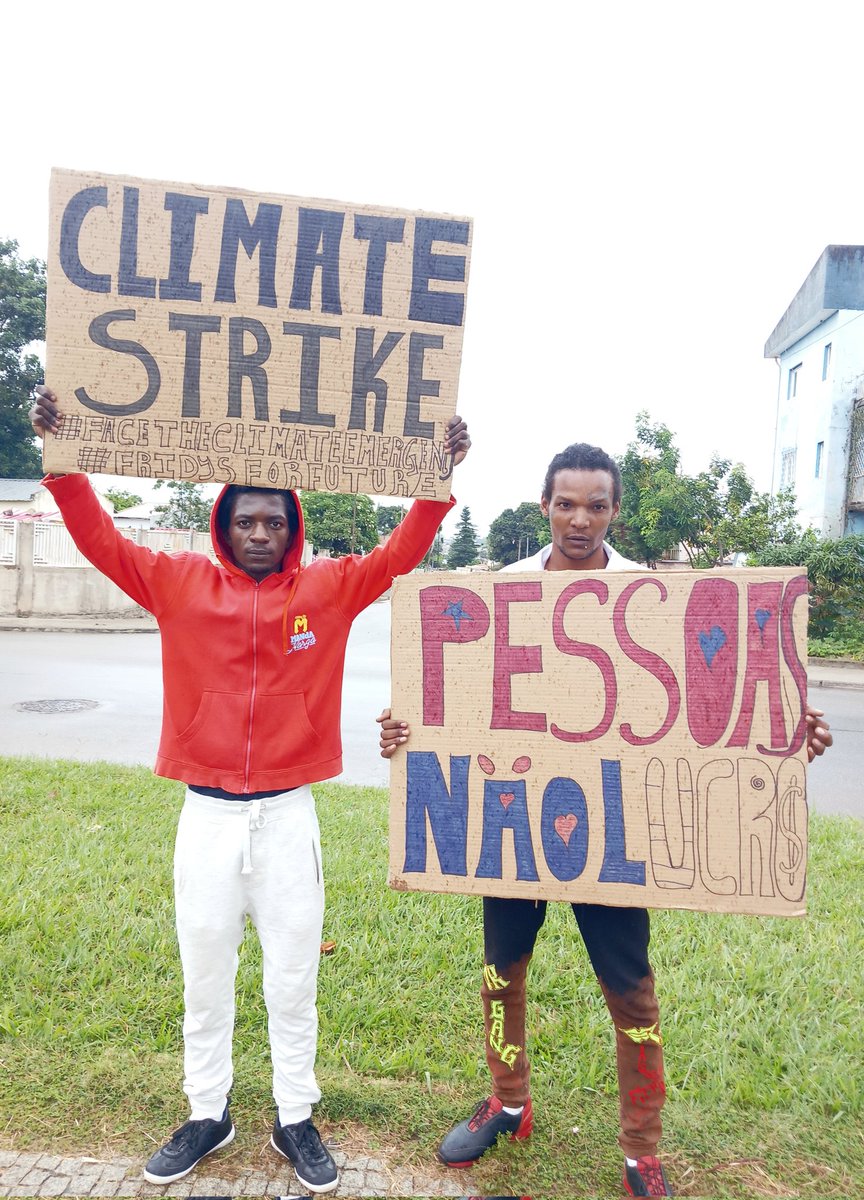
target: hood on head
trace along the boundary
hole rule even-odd
[[[265,492],[281,492],[290,497],[296,513],[297,527],[284,556],[280,573],[293,573],[300,567],[305,540],[305,526],[302,508],[294,490],[256,487],[242,489]],[[219,522],[219,517],[229,490],[242,485],[225,484],[215,502],[210,514],[210,534],[215,553],[221,565],[234,572],[245,574],[234,561],[230,546]]]

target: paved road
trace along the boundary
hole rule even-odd
[[[71,758],[75,760],[100,759],[118,763],[153,765],[161,721],[161,647],[158,632],[110,633],[0,631],[0,754]],[[343,709],[344,774],[338,778],[341,782],[388,786],[389,766],[378,754],[376,716],[389,701],[390,601],[370,605],[354,624],[347,649]],[[98,702],[98,707],[89,711],[46,714],[20,711],[14,707],[23,701],[81,698]]]
[[[864,690],[826,687],[811,690],[810,699],[813,704],[824,711],[834,736],[834,747],[821,759],[816,761],[808,773],[808,790],[812,811],[845,814],[864,819]]]
[[[0,630],[0,755],[35,755],[149,764],[154,761],[161,716],[160,639],[156,632],[131,633],[25,632]],[[390,602],[373,603],[355,622],[347,650],[343,708],[344,782],[388,786],[389,767],[378,755],[374,717],[389,701]],[[835,746],[809,773],[810,800],[814,811],[864,816],[864,692],[861,671],[834,672],[810,692],[814,705],[825,710],[835,735]],[[22,701],[72,698],[96,700],[99,707],[87,712],[44,715],[18,711],[14,706]],[[847,686],[832,686],[835,679]]]

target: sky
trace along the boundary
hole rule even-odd
[[[714,453],[743,463],[760,489],[770,487],[778,371],[762,354],[766,340],[826,244],[864,244],[864,163],[857,53],[864,30],[864,7],[843,1],[827,10],[793,0],[579,4],[389,3],[259,3],[241,7],[191,1],[124,7],[92,0],[85,6],[7,6],[4,15],[4,69],[0,78],[5,168],[0,198],[0,237],[14,237],[25,257],[47,254],[49,169],[54,166],[471,216],[474,234],[459,401],[475,445],[454,479],[454,493],[482,534],[501,510],[538,497],[550,457],[572,441],[590,441],[617,455],[627,448],[640,409],[675,432],[687,472],[701,471]]]

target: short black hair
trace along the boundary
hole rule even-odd
[[[551,500],[555,477],[561,470],[600,470],[608,472],[613,480],[613,503],[620,503],[622,491],[621,474],[617,462],[601,448],[584,443],[574,443],[567,447],[553,458],[547,470],[543,488],[543,497],[547,502]]]
[[[281,496],[283,500],[289,532],[292,537],[298,532],[299,522],[296,499],[290,491],[282,489],[274,489],[240,485],[230,485],[225,491],[218,506],[217,515],[217,525],[223,536],[227,537],[234,508],[237,499],[240,495],[256,493]]]

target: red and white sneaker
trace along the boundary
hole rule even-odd
[[[637,1158],[635,1167],[625,1163],[623,1182],[625,1190],[629,1195],[639,1197],[673,1196],[660,1160],[655,1156],[645,1156]]]
[[[525,1103],[521,1113],[511,1114],[504,1112],[502,1103],[494,1094],[480,1103],[469,1118],[455,1126],[444,1138],[438,1149],[438,1156],[445,1165],[456,1168],[469,1167],[494,1146],[500,1136],[509,1136],[510,1140],[522,1140],[529,1137],[533,1129],[533,1112],[530,1097]]]

